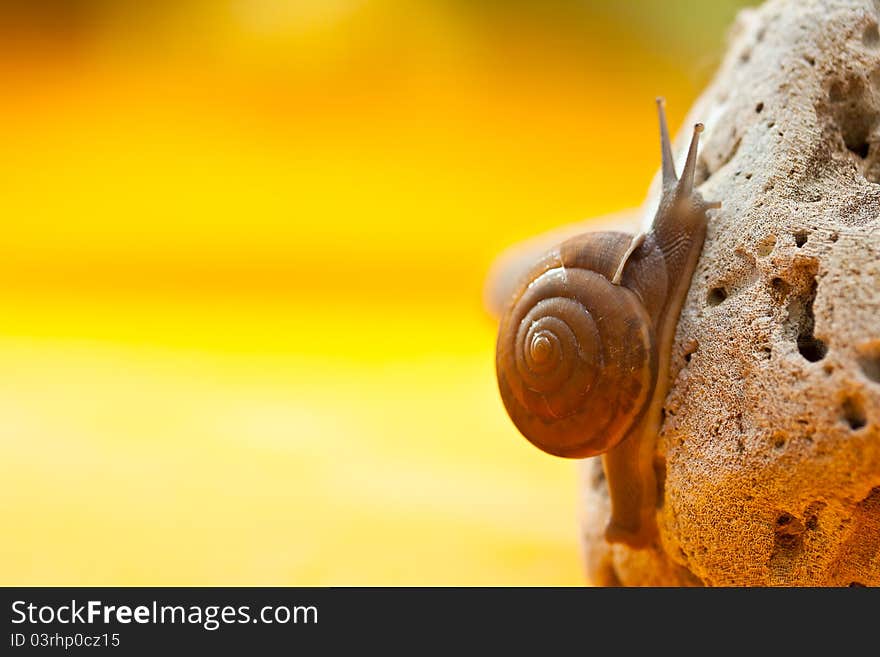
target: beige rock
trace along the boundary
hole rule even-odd
[[[880,40],[878,3],[852,0],[774,0],[739,15],[725,61],[713,82],[692,109],[685,126],[701,119],[706,125],[699,169],[703,197],[723,200],[723,208],[712,223],[678,328],[672,366],[673,382],[656,455],[664,493],[658,515],[662,546],[640,551],[605,543],[602,533],[608,516],[607,494],[598,458],[583,462],[583,544],[589,575],[596,584],[657,585],[880,585]]]

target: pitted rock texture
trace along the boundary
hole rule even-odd
[[[691,110],[682,135],[698,120],[707,124],[697,171],[703,198],[723,200],[723,208],[712,216],[707,239],[678,327],[663,429],[655,452],[661,490],[658,517],[662,543],[657,549],[638,551],[603,541],[609,501],[599,459],[583,461],[583,544],[590,578],[595,584],[652,585],[880,585],[880,30],[880,3],[851,0],[772,0],[758,9],[742,11],[734,27],[729,51],[714,81]]]

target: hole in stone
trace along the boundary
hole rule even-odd
[[[666,459],[661,456],[656,456],[653,462],[653,466],[655,474],[655,479],[657,483],[657,495],[656,504],[657,508],[662,508],[664,502],[665,492],[665,485],[667,469],[666,464]]]
[[[842,408],[842,415],[843,419],[849,426],[851,430],[855,431],[860,429],[866,425],[867,421],[864,406],[860,398],[852,396],[845,398]]]
[[[745,179],[748,180],[750,180],[751,179],[753,174],[749,173],[745,175]]]
[[[839,237],[840,236],[836,233],[832,233],[829,239],[832,243],[836,243],[838,241]]]
[[[807,231],[798,231],[793,234],[795,241],[795,243],[798,248],[802,248],[806,244],[808,240],[809,234]]]
[[[810,66],[815,66],[815,58],[810,56],[805,56],[804,59]]]
[[[786,441],[784,437],[778,436],[774,439],[774,448],[778,450],[780,450],[784,448],[786,443]]]
[[[759,102],[756,106],[755,108],[755,112],[759,114],[761,113],[764,108],[764,104],[763,102]]]
[[[699,346],[699,342],[695,339],[691,339],[685,344],[683,355],[685,362],[689,363],[693,354],[698,350]]]
[[[880,32],[876,23],[871,23],[865,27],[862,36],[862,43],[868,47],[876,47],[880,41]]]
[[[803,523],[792,515],[788,513],[783,513],[776,519],[775,534],[775,552],[790,553],[799,550],[802,544],[802,535],[805,530]]]
[[[823,359],[827,353],[827,347],[823,341],[810,334],[809,336],[799,336],[797,341],[798,351],[804,358],[810,362],[817,362]]]
[[[858,364],[865,377],[875,383],[880,383],[880,339],[861,347],[859,351],[861,352],[858,358]]]
[[[866,587],[866,585],[860,582],[856,581],[852,581],[846,586],[851,587],[858,588],[862,587]]]
[[[847,143],[846,145],[849,150],[855,154],[861,159],[865,159],[868,157],[870,146],[867,141],[860,141],[856,143]]]
[[[774,277],[771,281],[771,286],[776,293],[781,296],[784,296],[788,294],[790,290],[790,286],[783,279],[778,277]]]
[[[804,522],[807,529],[812,531],[818,529],[819,525],[819,516],[823,509],[827,508],[827,503],[821,500],[815,500],[806,507],[804,511]]]
[[[880,111],[875,106],[873,99],[874,92],[862,76],[851,73],[844,79],[837,80],[829,87],[829,99],[832,105],[831,111],[845,147],[861,160],[870,158],[871,145],[870,140],[873,129],[880,117]],[[873,174],[862,171],[869,181]]]
[[[776,243],[776,239],[775,235],[768,235],[759,242],[756,249],[758,256],[765,257],[771,253]]]
[[[706,299],[709,306],[717,306],[727,299],[728,293],[726,289],[722,286],[718,286],[710,289]]]
[[[827,354],[827,347],[823,341],[814,335],[814,328],[815,322],[813,306],[817,291],[817,283],[814,278],[809,295],[805,301],[802,313],[800,318],[797,339],[797,347],[800,354],[809,362],[817,362],[822,360]]]

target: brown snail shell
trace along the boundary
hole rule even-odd
[[[636,293],[610,282],[618,262],[633,239],[624,233],[590,233],[571,239],[555,250],[532,271],[502,320],[499,331],[496,364],[500,391],[512,421],[528,440],[546,452],[563,457],[586,457],[601,454],[620,442],[644,410],[656,377],[654,337],[650,316]],[[574,253],[581,257],[579,263],[572,262]]]

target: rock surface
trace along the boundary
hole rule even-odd
[[[664,427],[656,449],[657,470],[663,487],[658,517],[662,544],[655,550],[635,550],[603,541],[609,502],[599,459],[583,461],[583,545],[590,578],[596,584],[659,585],[880,585],[880,40],[878,3],[852,0],[772,0],[758,9],[742,11],[733,30],[730,48],[716,78],[690,112],[685,127],[699,120],[707,125],[697,172],[704,198],[723,200],[723,208],[714,218],[678,327]]]

